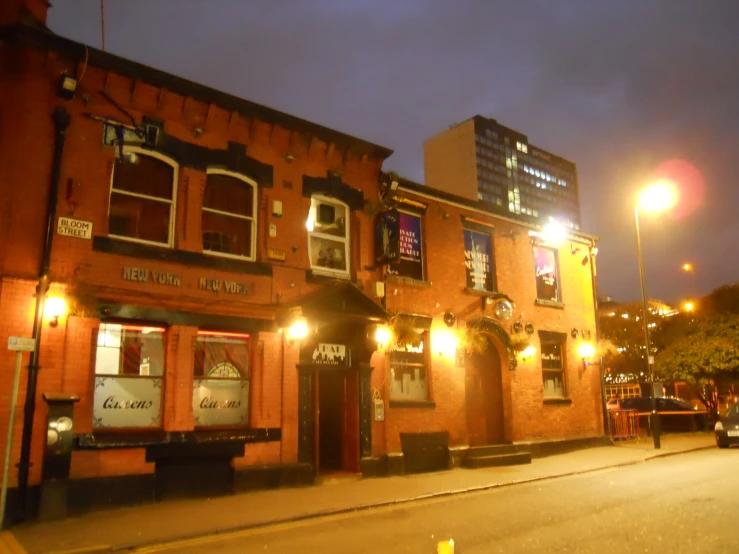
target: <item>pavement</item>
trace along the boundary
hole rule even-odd
[[[0,554],[68,554],[128,551],[148,546],[191,538],[248,529],[436,498],[597,471],[615,467],[644,463],[651,459],[715,447],[713,433],[692,433],[677,435],[662,435],[661,450],[655,450],[651,437],[616,442],[611,446],[595,447],[537,459],[527,465],[474,469],[456,469],[449,471],[370,479],[346,479],[326,480],[316,486],[242,493],[236,495],[207,499],[169,501],[152,504],[102,510],[56,522],[22,524],[0,534]]]

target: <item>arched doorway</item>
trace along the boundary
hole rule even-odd
[[[471,353],[467,355],[465,374],[465,392],[469,441],[470,446],[502,444],[505,440],[502,381],[502,363],[496,348],[488,338],[488,347],[484,353]]]

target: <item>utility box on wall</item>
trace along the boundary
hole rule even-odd
[[[51,521],[63,519],[67,516],[67,492],[71,463],[71,458],[74,447],[74,419],[73,410],[74,404],[80,400],[76,394],[62,393],[44,393],[43,398],[48,407],[46,431],[47,437],[43,460],[41,490],[39,509],[39,521]]]

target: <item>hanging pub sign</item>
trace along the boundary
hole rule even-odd
[[[318,343],[315,348],[312,355],[312,362],[320,365],[343,366],[350,366],[350,360],[349,351],[344,344],[341,344]]]
[[[537,295],[537,299],[555,302],[559,302],[559,289],[557,275],[557,263],[556,252],[551,249],[539,247],[534,247]]]
[[[374,254],[375,262],[375,266],[387,265],[400,259],[400,249],[399,212],[396,210],[390,210],[377,215],[375,219],[375,250]]]
[[[471,230],[465,229],[464,234],[465,261],[467,289],[479,291],[494,291],[493,282],[492,253],[492,241],[490,235],[477,232]]]
[[[399,235],[400,259],[388,267],[387,273],[391,275],[395,275],[412,278],[418,280],[423,280],[423,267],[421,245],[421,217],[401,212],[399,214]]]

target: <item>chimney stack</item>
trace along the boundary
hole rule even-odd
[[[46,0],[0,0],[0,27],[10,25],[21,23],[30,24],[39,24],[45,27],[47,18],[48,8],[52,5]]]

